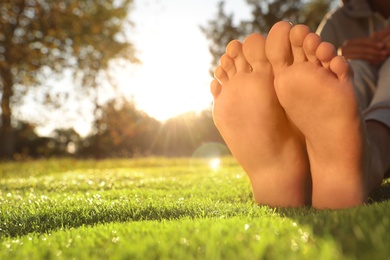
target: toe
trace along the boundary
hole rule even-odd
[[[214,99],[218,96],[221,91],[222,87],[220,83],[215,79],[211,82],[210,86],[210,90],[214,98]]]
[[[231,57],[234,61],[237,72],[250,72],[250,66],[245,57],[242,50],[242,45],[238,40],[234,40],[229,43],[226,49],[226,54]]]
[[[263,35],[256,33],[252,33],[254,34],[249,35],[244,41],[242,45],[243,53],[247,61],[250,65],[252,67],[253,71],[258,71],[264,69],[264,63],[265,63],[269,64],[265,52],[265,39]]]
[[[330,63],[330,69],[338,78],[338,79],[342,81],[349,80],[352,78],[352,70],[348,62],[344,57],[340,56],[337,56],[333,58]]]
[[[316,55],[323,67],[329,69],[330,63],[332,59],[336,56],[336,52],[334,46],[331,44],[327,42],[321,42],[318,47],[316,51]]]
[[[321,42],[321,37],[318,35],[314,33],[309,33],[305,38],[303,44],[303,48],[308,61],[311,62],[315,63],[319,62],[318,57],[317,59],[316,53],[317,49]]]
[[[307,26],[303,25],[296,25],[291,29],[290,34],[291,49],[293,54],[294,60],[294,62],[302,62],[307,61],[307,59],[305,53],[303,49],[303,44],[306,37],[310,32],[310,30]]]
[[[219,66],[215,69],[214,74],[215,78],[222,84],[226,84],[229,79],[229,78],[225,70],[220,66]]]
[[[290,32],[292,25],[286,21],[282,21],[275,24],[271,29],[267,37],[266,44],[266,54],[268,59],[272,65],[275,73],[278,73],[280,69],[284,67],[292,64],[293,59],[289,37]]]
[[[237,72],[234,60],[229,56],[226,54],[225,54],[221,57],[220,62],[221,66],[227,74],[228,78],[232,78],[236,73]]]

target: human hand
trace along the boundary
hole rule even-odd
[[[368,62],[373,65],[378,65],[382,63],[387,57],[389,52],[387,50],[385,45],[383,41],[378,40],[373,37],[368,38],[360,38],[352,39],[345,41],[341,47],[341,51],[343,56],[348,59],[357,59],[364,60]],[[389,39],[389,45],[390,43],[390,38]],[[390,37],[390,32],[388,36]]]
[[[383,42],[385,46],[386,51],[387,49],[388,54],[390,54],[390,28],[386,28],[377,32],[373,33],[371,37],[375,40],[378,41]]]

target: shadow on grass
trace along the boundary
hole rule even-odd
[[[371,194],[370,198],[369,199],[369,203],[379,203],[385,201],[390,200],[390,179],[387,179],[382,185],[380,189]]]

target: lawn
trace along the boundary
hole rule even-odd
[[[91,161],[70,159],[4,163],[0,164],[0,259],[337,259],[390,259],[390,183],[384,183],[382,190],[374,195],[370,204],[351,209],[334,211],[320,211],[309,208],[289,209],[276,209],[255,205],[252,198],[249,183],[244,173],[232,158],[224,158],[220,165],[201,159],[179,159],[146,158],[142,159]]]

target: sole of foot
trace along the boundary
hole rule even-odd
[[[290,207],[297,207],[310,203],[311,197],[311,184],[308,160],[303,136],[288,119],[284,110],[280,104],[275,93],[273,71],[265,53],[265,38],[259,34],[250,34],[243,43],[236,41],[230,42],[226,49],[226,53],[221,57],[220,64],[215,71],[216,79],[211,82],[211,91],[214,98],[213,112],[214,122],[232,153],[246,172],[251,182],[254,198],[257,203],[273,206]]]
[[[287,22],[279,22],[273,26],[268,36],[266,44],[266,54],[273,68],[275,76],[275,90],[279,101],[293,123],[305,136],[310,165],[313,186],[312,197],[313,208],[341,208],[357,206],[365,202],[372,187],[370,179],[371,162],[368,154],[369,148],[364,124],[359,109],[352,82],[352,74],[349,65],[344,58],[337,56],[333,46],[327,42],[322,42],[319,36],[313,33],[304,25],[293,26]]]

